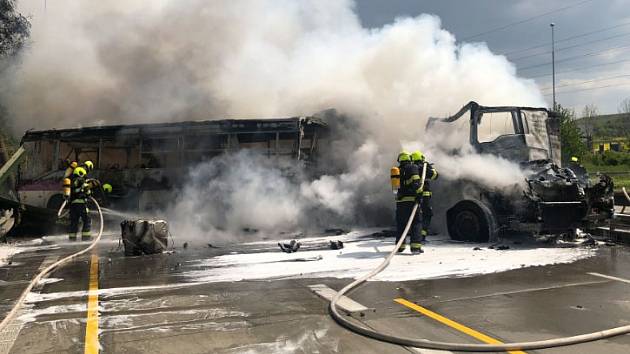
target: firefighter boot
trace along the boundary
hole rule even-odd
[[[411,253],[414,254],[420,254],[425,252],[421,249],[422,245],[421,243],[411,243],[410,248],[411,246]]]

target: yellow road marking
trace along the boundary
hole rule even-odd
[[[425,308],[402,298],[398,298],[393,300],[406,307],[416,311],[439,322],[457,330],[487,344],[503,344],[503,342],[488,336],[464,325],[449,319]],[[520,351],[510,351],[507,353],[516,354],[523,354],[526,352]]]
[[[93,254],[91,258],[89,285],[88,299],[87,320],[85,340],[85,347],[84,354],[99,354],[98,331],[98,260],[99,260],[97,255]]]

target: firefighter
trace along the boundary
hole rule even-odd
[[[82,166],[86,171],[86,177],[85,181],[88,185],[88,186],[94,197],[102,203],[106,203],[107,195],[112,192],[112,188],[111,184],[107,183],[104,184],[99,180],[95,178],[87,178],[94,170],[94,163],[89,160],[84,162]]]
[[[81,220],[83,224],[82,229],[82,239],[90,239],[91,235],[91,219],[89,215],[87,206],[88,198],[91,194],[91,186],[86,180],[87,171],[82,167],[75,167],[70,183],[70,196],[69,194],[70,213],[69,237],[72,241],[76,239],[79,226],[79,220]]]
[[[396,242],[398,242],[404,230],[409,219],[412,215],[413,208],[416,202],[421,196],[420,181],[420,177],[417,165],[412,163],[410,154],[403,150],[398,156],[399,169],[400,173],[400,186],[396,194],[396,213],[397,233]],[[412,254],[418,254],[423,253],[419,230],[419,218],[415,214],[409,231],[410,237],[410,246]],[[403,252],[406,248],[403,240],[403,243],[397,252]]]
[[[421,229],[421,238],[422,242],[425,242],[433,214],[431,204],[432,193],[430,184],[432,180],[436,180],[438,177],[438,173],[431,163],[425,161],[424,155],[419,151],[414,151],[411,155],[412,162],[417,165],[420,175],[422,174],[424,163],[426,162],[427,164],[425,179],[420,202],[420,208],[422,216]]]

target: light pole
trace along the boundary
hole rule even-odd
[[[552,75],[553,105],[553,109],[555,112],[556,108],[556,99],[555,78],[555,44],[554,29],[555,25],[556,24],[552,23],[550,25],[551,29],[552,43]]]

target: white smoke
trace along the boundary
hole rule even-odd
[[[442,27],[438,17],[430,15],[399,19],[381,28],[362,28],[351,0],[154,1],[118,0],[103,2],[59,0],[49,4],[46,16],[33,17],[33,43],[17,67],[1,79],[0,100],[7,108],[17,132],[38,124],[37,128],[119,123],[228,118],[252,118],[308,115],[331,107],[355,120],[362,143],[345,146],[353,150],[335,151],[345,159],[346,173],[324,176],[312,182],[287,179],[274,168],[247,162],[243,178],[248,178],[243,189],[226,195],[221,181],[199,181],[199,177],[216,167],[202,166],[190,176],[194,186],[209,192],[205,209],[194,203],[177,207],[194,224],[226,225],[270,229],[280,224],[297,227],[304,219],[304,212],[318,207],[346,222],[357,222],[359,214],[368,215],[370,208],[391,208],[392,200],[388,185],[388,172],[399,148],[420,147],[440,171],[443,178],[471,177],[486,185],[501,185],[522,177],[518,167],[501,159],[468,154],[456,160],[446,155],[436,136],[423,134],[427,117],[452,115],[471,99],[483,105],[544,105],[544,100],[533,81],[516,77],[515,67],[502,56],[493,54],[484,43],[457,43],[455,37]],[[216,200],[230,205],[230,212],[205,214]],[[250,201],[243,206],[240,197]],[[457,136],[455,130],[444,135]],[[206,195],[187,191],[197,197]],[[456,141],[465,147],[465,139]],[[366,208],[358,212],[355,205]]]
[[[352,154],[349,172],[333,175],[324,175],[312,181],[302,175],[304,170],[296,161],[270,160],[255,152],[243,150],[233,154],[226,154],[194,167],[190,172],[183,187],[172,206],[167,212],[179,239],[194,241],[199,239],[199,234],[211,239],[226,239],[252,231],[269,236],[276,236],[283,233],[344,226],[357,222],[357,205],[364,209],[377,209],[383,206],[381,202],[360,196],[358,192],[367,184],[373,181],[375,168],[366,157],[375,156],[377,145],[368,142]]]

